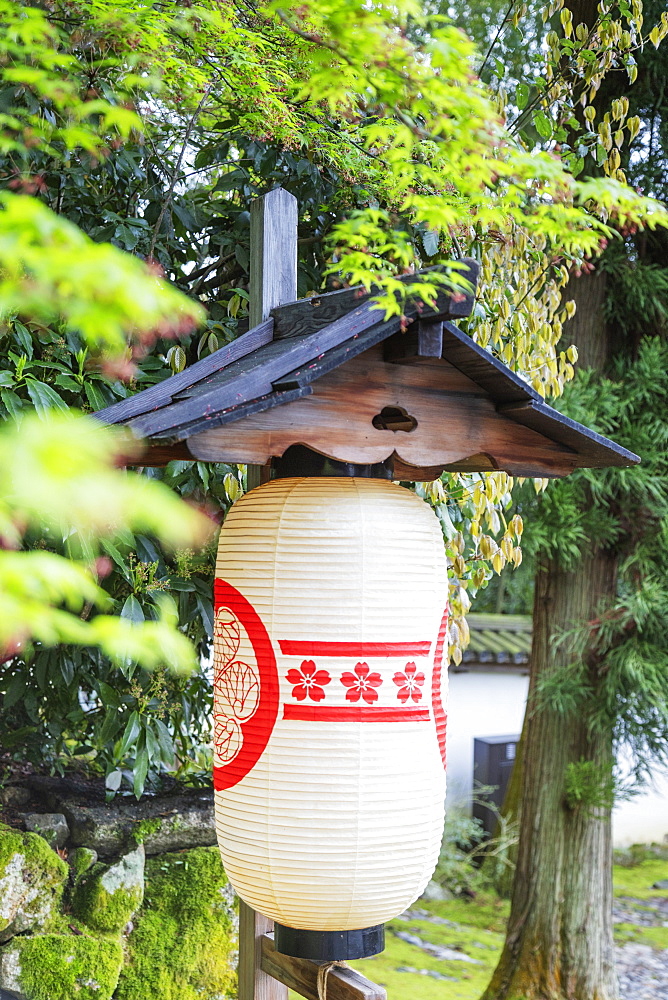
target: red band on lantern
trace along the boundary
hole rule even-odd
[[[428,656],[431,648],[431,641],[423,641],[400,643],[346,642],[306,641],[279,640],[279,648],[284,655],[337,657],[389,657]]]
[[[379,706],[334,706],[330,707],[292,704],[285,704],[283,718],[287,720],[358,722],[386,722],[429,721],[430,714],[428,709],[417,709],[410,707],[387,708]]]
[[[257,707],[248,719],[244,719],[243,711],[235,718],[224,718],[222,728],[227,723],[241,733],[242,741],[240,749],[229,763],[213,768],[214,789],[221,791],[236,784],[254,767],[266,747],[274,727],[278,712],[279,700],[279,683],[275,657],[270,638],[257,612],[241,593],[225,581],[216,578],[214,585],[214,609],[216,617],[221,610],[229,609],[245,630],[252,646],[257,666],[257,681],[259,685],[259,696]],[[228,669],[240,666],[252,669],[247,665],[231,659]],[[217,719],[214,713],[214,726]]]

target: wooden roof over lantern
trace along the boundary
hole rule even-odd
[[[393,459],[395,479],[420,481],[437,478],[443,470],[472,471],[504,470],[514,475],[532,477],[564,476],[577,468],[633,465],[639,457],[550,407],[528,383],[476,343],[452,321],[471,313],[474,293],[463,296],[440,290],[432,309],[410,300],[404,317],[386,318],[361,286],[273,306],[266,296],[255,309],[255,326],[232,343],[164,381],[97,413],[99,420],[124,426],[147,445],[140,464],[163,464],[174,458],[266,465],[293,445],[301,445],[337,461],[366,465]],[[296,212],[287,193],[278,189],[254,203],[257,270],[264,271],[264,289],[273,262],[296,273]],[[467,259],[465,275],[475,290],[479,264]],[[281,300],[281,291],[269,288],[269,298]],[[295,220],[279,232],[291,210]],[[296,288],[296,276],[286,282]]]

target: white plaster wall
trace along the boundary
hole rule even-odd
[[[521,732],[529,678],[520,674],[476,673],[450,673],[449,680],[447,744],[447,787],[446,806],[470,805],[473,780],[473,738],[508,735],[519,735]]]
[[[482,737],[520,735],[528,687],[528,676],[517,674],[454,673],[450,672],[447,742],[447,788],[446,807],[470,806],[473,781],[473,739]],[[668,771],[655,771],[653,784],[631,799],[619,802],[613,811],[613,842],[616,847],[626,847],[634,843],[662,842],[668,835]]]
[[[664,768],[654,770],[652,783],[643,787],[642,791],[630,798],[619,801],[613,812],[613,842],[616,847],[627,847],[635,843],[644,843],[668,841],[668,773]]]

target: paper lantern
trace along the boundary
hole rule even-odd
[[[440,524],[426,503],[407,490],[387,480],[350,478],[287,478],[273,481],[249,492],[231,508],[221,532],[215,582],[214,679],[214,780],[218,839],[226,872],[241,899],[285,928],[349,938],[334,955],[332,943],[300,957],[353,957],[383,948],[353,943],[355,931],[373,929],[406,908],[424,889],[436,865],[443,826],[445,717],[441,691],[446,626],[447,570]],[[291,936],[277,932],[277,948]]]

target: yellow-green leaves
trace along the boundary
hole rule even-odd
[[[267,5],[292,32],[306,71],[294,80],[295,98],[314,110],[324,102],[332,115],[347,122],[346,133],[372,156],[364,171],[388,207],[363,209],[339,222],[332,233],[333,265],[350,283],[381,284],[384,294],[380,300],[387,313],[401,311],[395,276],[421,264],[420,251],[399,219],[408,219],[416,229],[438,234],[446,248],[454,231],[466,247],[496,232],[507,234],[521,229],[549,255],[563,254],[581,261],[600,252],[600,240],[611,235],[605,223],[609,194],[600,187],[604,211],[597,214],[590,187],[583,189],[557,155],[527,148],[507,131],[498,104],[471,72],[473,48],[461,32],[441,19],[428,21],[411,3],[369,5],[361,0],[329,0],[325,3],[294,0],[293,4]],[[599,125],[600,142],[607,155],[607,172],[618,179],[620,134],[629,101],[616,100],[612,120],[619,123],[614,135],[609,117]],[[541,139],[548,141],[559,135],[560,120],[554,101],[555,84],[529,113]],[[559,375],[533,360],[525,370],[550,391],[559,391]],[[601,30],[605,53],[620,42],[607,20]],[[559,19],[567,42],[573,34],[572,13],[562,6]],[[563,56],[560,37],[554,30],[546,37],[560,60]],[[633,213],[655,216],[655,206],[634,201]],[[408,16],[425,41],[415,45],[406,29]],[[578,54],[594,42],[586,34],[577,44]],[[580,173],[585,162],[575,161],[572,168]],[[628,204],[627,200],[617,209],[621,219]],[[587,109],[586,118],[591,125],[596,117]]]
[[[470,474],[444,474],[441,480],[428,484],[418,484],[417,492],[432,505],[442,526],[449,569],[449,599],[451,620],[449,634],[449,656],[455,664],[459,664],[468,641],[468,628],[465,618],[476,592],[487,583],[494,573],[499,574],[506,565],[519,566],[522,559],[520,544],[523,528],[521,516],[516,514],[508,521],[505,514],[511,504],[512,478],[505,473],[493,472]]]
[[[3,94],[2,112],[0,116],[0,152],[13,154],[18,170],[24,153],[39,146],[54,156],[62,155],[63,151],[79,148],[95,153],[104,149],[108,140],[127,137],[132,129],[140,128],[141,122],[136,112],[122,104],[123,84],[119,78],[119,97],[83,96],[77,84],[79,66],[75,57],[65,51],[60,42],[58,30],[45,11],[36,5],[8,0],[0,0],[0,78]],[[89,55],[89,70],[100,55],[92,46]],[[26,91],[34,100],[26,102],[21,98]],[[105,57],[114,58],[109,50]]]
[[[137,453],[137,446],[113,430],[72,411],[66,414],[52,413],[46,422],[34,416],[23,418],[20,427],[6,423],[0,436],[0,494],[4,499],[0,506],[0,532],[5,539],[16,544],[26,526],[43,526],[63,536],[73,531],[96,536],[111,535],[124,525],[156,535],[172,549],[190,542],[206,527],[206,520],[154,480],[118,471],[118,461]]]
[[[204,319],[203,309],[159,278],[140,260],[108,244],[95,243],[71,223],[52,212],[38,200],[25,195],[5,193],[0,194],[0,321],[15,314],[48,323],[60,320],[68,330],[79,333],[88,344],[113,352],[121,352],[128,340],[150,342],[162,336],[173,336],[187,333]]]
[[[0,532],[4,548],[0,550],[0,649],[6,653],[34,642],[50,645],[69,643],[98,646],[116,661],[134,660],[148,667],[160,664],[183,669],[195,666],[195,653],[189,641],[176,629],[173,607],[156,599],[157,620],[144,623],[91,612],[111,609],[111,601],[97,583],[100,541],[128,528],[154,535],[170,548],[204,542],[210,522],[156,481],[120,471],[115,465],[129,445],[117,433],[81,415],[53,413],[46,422],[34,415],[23,418],[20,428],[9,422],[0,430]],[[69,548],[79,555],[69,560],[51,551],[18,552],[27,529],[37,527],[56,549]]]

